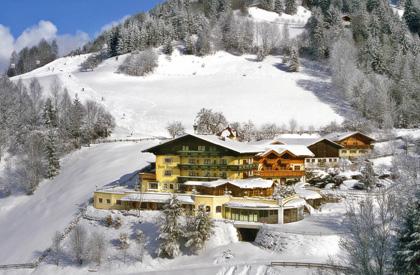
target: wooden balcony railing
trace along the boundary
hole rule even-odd
[[[296,170],[264,170],[260,171],[254,171],[254,175],[256,176],[265,177],[299,177],[304,176],[305,172],[306,171]]]

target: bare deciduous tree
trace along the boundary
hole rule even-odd
[[[392,266],[392,245],[395,234],[392,227],[395,217],[395,213],[396,203],[393,195],[384,193],[372,199],[368,198],[357,204],[350,204],[346,215],[348,228],[348,234],[342,237],[339,245],[347,252],[348,256],[346,257],[347,263],[351,268],[352,274],[376,274],[380,275],[385,274],[389,274]]]
[[[185,128],[180,121],[174,121],[170,123],[169,123],[166,128],[171,137],[174,138],[181,136],[185,134]]]
[[[70,235],[70,248],[73,255],[75,259],[78,264],[82,265],[84,260],[86,256],[86,251],[87,233],[85,229],[85,228],[80,225],[76,225],[73,229]]]
[[[90,260],[94,262],[98,265],[101,265],[102,261],[106,254],[106,250],[107,248],[105,238],[103,234],[98,232],[93,232],[90,237],[89,242],[89,256]]]

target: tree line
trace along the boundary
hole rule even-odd
[[[305,33],[300,37],[299,44],[301,55],[320,61],[330,67],[333,83],[337,89],[338,95],[351,104],[354,109],[362,116],[376,123],[377,127],[385,128],[400,127],[404,128],[420,126],[420,115],[418,111],[420,107],[420,47],[419,32],[415,25],[420,23],[420,12],[419,5],[410,0],[405,1],[405,11],[402,19],[395,13],[386,0],[343,0],[337,1],[321,0],[307,2],[313,13],[307,24]]]
[[[15,50],[11,55],[9,67],[6,74],[10,77],[26,73],[53,61],[58,57],[58,46],[55,40],[48,42],[43,38],[36,46],[30,47],[26,47],[20,50],[17,54]]]
[[[33,193],[41,180],[45,178],[52,178],[58,174],[60,169],[59,158],[65,154],[84,145],[88,145],[96,139],[109,136],[115,125],[114,118],[98,103],[88,100],[83,104],[78,97],[71,98],[67,90],[62,88],[61,83],[56,79],[49,88],[50,96],[45,97],[43,89],[37,79],[32,79],[27,88],[20,79],[16,84],[3,75],[0,80],[0,160],[7,163],[4,178],[0,178],[0,184],[4,192],[23,191],[29,194]]]

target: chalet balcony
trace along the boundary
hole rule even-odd
[[[297,170],[262,170],[260,171],[254,171],[254,175],[257,176],[265,178],[269,178],[296,177],[301,177],[305,175],[305,171]]]
[[[177,153],[181,156],[216,156],[221,156],[221,153],[217,151],[200,151],[194,150],[182,151],[182,150]]]
[[[240,171],[249,171],[257,168],[257,164],[251,164],[237,165],[217,164],[178,164],[179,169],[188,170],[219,170]]]
[[[196,176],[178,176],[178,182],[183,183],[187,181],[212,181],[217,180],[224,177],[214,177]]]
[[[349,149],[373,149],[374,146],[372,145],[355,145],[347,144],[343,144],[344,148],[343,148],[344,150]]]

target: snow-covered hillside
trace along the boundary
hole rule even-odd
[[[181,55],[177,50],[170,58],[160,55],[158,68],[154,73],[145,77],[133,77],[116,73],[118,66],[124,60],[124,56],[107,60],[92,72],[79,72],[78,67],[88,55],[61,58],[36,70],[14,78],[29,81],[30,78],[37,77],[46,90],[56,76],[73,96],[76,92],[81,99],[92,99],[103,103],[115,117],[119,127],[115,135],[126,136],[132,133],[136,136],[165,135],[165,125],[170,121],[181,120],[190,130],[197,112],[204,107],[223,112],[229,121],[246,121],[250,119],[259,125],[268,122],[274,122],[280,125],[294,118],[301,125],[321,126],[333,121],[341,122],[342,118],[330,106],[323,102],[309,90],[308,85],[323,94],[323,87],[328,86],[330,79],[324,75],[312,74],[304,66],[300,73],[286,73],[281,64],[281,56],[271,56],[262,62],[256,62],[254,56],[235,56],[222,51],[206,57]]]
[[[39,256],[42,251],[50,246],[52,237],[56,230],[62,231],[74,217],[80,207],[87,203],[96,187],[101,187],[122,178],[127,178],[129,174],[146,166],[148,161],[153,159],[151,154],[142,154],[141,150],[157,143],[152,141],[137,143],[114,143],[95,145],[90,148],[85,148],[69,155],[63,160],[61,174],[51,181],[44,181],[32,196],[14,197],[5,198],[0,200],[0,238],[1,242],[0,257],[0,264],[21,263],[28,262]]]

